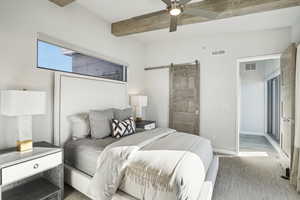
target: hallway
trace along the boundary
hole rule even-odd
[[[242,154],[246,152],[256,153],[257,155],[261,154],[262,156],[265,152],[268,156],[278,157],[279,156],[278,153],[265,136],[256,135],[252,135],[240,134],[240,151]]]

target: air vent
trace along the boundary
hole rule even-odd
[[[219,50],[218,51],[214,51],[213,50],[212,55],[216,56],[214,55],[221,55],[226,53],[225,50]]]
[[[248,63],[247,65],[246,63],[245,70],[248,71],[255,71],[256,69],[256,63]]]

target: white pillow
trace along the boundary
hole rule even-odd
[[[70,116],[69,115],[69,119],[71,124],[71,128],[73,139],[84,138],[88,137],[90,134],[90,128],[89,117],[88,113],[79,113],[81,114],[77,114]]]

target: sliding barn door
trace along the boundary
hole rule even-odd
[[[178,131],[199,135],[199,126],[200,122],[199,115],[200,99],[200,86],[199,82],[200,76],[199,65],[197,62],[196,64],[176,65],[172,65],[170,68],[170,92],[169,123],[169,127],[177,130]]]
[[[280,129],[281,133],[281,148],[289,158],[291,158],[293,145],[292,144],[295,128],[295,91],[296,57],[296,47],[293,43],[288,49],[284,51],[281,57],[281,115],[280,119],[281,123]]]

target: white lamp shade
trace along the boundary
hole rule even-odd
[[[148,100],[147,96],[131,96],[131,105],[134,106],[146,107],[148,102]]]
[[[10,90],[4,90],[6,91],[1,91],[1,99],[0,101],[1,107],[0,107],[2,116],[3,115],[10,116],[17,116],[36,115],[45,114],[46,108],[46,93],[44,92],[36,91],[32,91]]]

